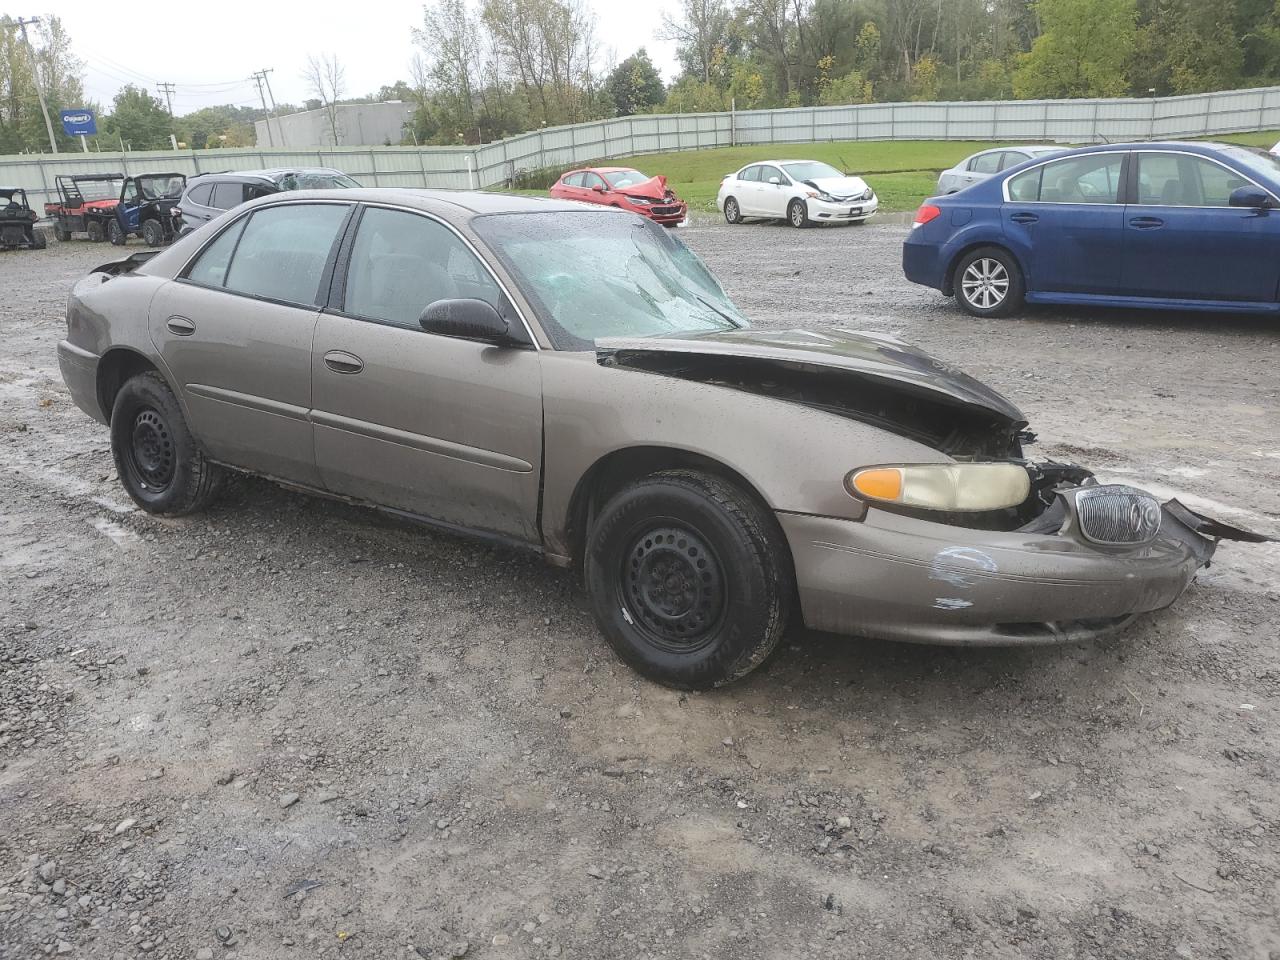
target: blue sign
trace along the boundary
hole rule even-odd
[[[97,131],[95,114],[90,110],[81,108],[60,111],[60,115],[64,132],[67,136],[95,135]]]

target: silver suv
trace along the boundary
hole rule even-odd
[[[188,179],[186,188],[174,212],[180,235],[184,235],[246,201],[283,191],[306,189],[342,189],[362,186],[357,181],[337,170],[329,168],[283,168],[202,174]]]

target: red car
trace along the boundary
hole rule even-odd
[[[655,222],[668,227],[676,226],[685,220],[688,206],[667,187],[665,176],[649,177],[631,168],[615,167],[598,167],[570,171],[564,174],[550,190],[551,196],[560,199],[575,200],[621,208],[647,217]]]

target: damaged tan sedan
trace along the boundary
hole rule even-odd
[[[633,214],[492,194],[360,189],[334,193],[292,193],[245,204],[164,251],[104,266],[78,283],[69,299],[67,339],[58,345],[62,374],[78,406],[108,426],[120,481],[144,511],[175,516],[206,506],[230,468],[534,549],[555,565],[581,568],[601,631],[620,656],[648,677],[679,687],[709,687],[741,677],[768,657],[796,613],[813,629],[937,643],[1020,644],[1093,637],[1176,600],[1222,538],[1261,539],[1131,488],[1098,484],[1085,468],[1024,458],[1026,420],[1013,404],[975,380],[893,338],[846,332],[754,332],[703,264],[670,233]]]

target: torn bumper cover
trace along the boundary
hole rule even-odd
[[[1010,645],[1056,643],[1093,638],[1126,626],[1137,615],[1168,607],[1186,590],[1200,567],[1208,564],[1220,538],[1259,542],[1271,539],[1200,515],[1173,499],[1161,506],[1159,532],[1145,543],[1104,545],[1092,542],[1082,533],[1075,499],[1087,486],[1061,494],[1067,517],[1055,532],[995,531],[963,528],[872,508],[861,522],[779,512],[778,517],[792,550],[804,620],[811,629],[916,642],[964,645]]]

